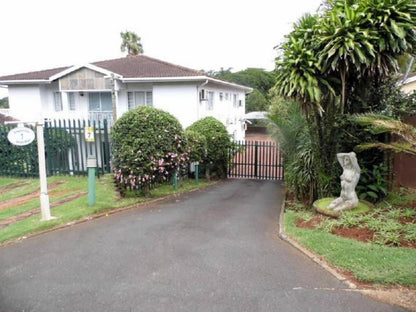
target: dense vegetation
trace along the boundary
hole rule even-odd
[[[213,117],[207,117],[197,121],[187,128],[188,133],[191,131],[195,132],[204,137],[205,137],[206,141],[207,150],[205,154],[199,153],[199,156],[206,169],[206,175],[208,179],[212,176],[216,176],[219,178],[224,178],[227,176],[228,152],[233,143],[230,141],[230,137],[224,125],[219,121]]]
[[[153,183],[167,180],[172,174],[176,174],[177,170],[188,162],[188,153],[182,127],[176,118],[170,114],[161,110],[154,108],[141,106],[124,114],[115,124],[112,130],[113,148],[112,166],[115,174],[116,181],[121,185],[128,186],[135,189],[140,189],[144,191],[145,195],[149,195],[150,189],[150,185]]]
[[[286,40],[280,47],[281,52],[276,61],[276,83],[273,90],[274,117],[275,131],[280,140],[288,133],[291,137],[286,139],[287,144],[282,146],[286,161],[286,172],[295,187],[296,195],[310,204],[319,197],[337,193],[339,169],[335,161],[335,153],[352,151],[358,144],[370,141],[388,139],[367,132],[355,122],[353,115],[369,112],[387,114],[395,107],[404,105],[409,100],[397,92],[393,79],[399,70],[398,57],[406,55],[414,55],[416,47],[416,6],[413,0],[332,0],[327,2],[325,10],[318,14],[304,16],[295,24],[291,33],[287,35]],[[367,185],[374,183],[385,184],[387,179],[376,179],[380,172],[374,169],[384,170],[388,163],[382,153],[364,151],[359,153],[360,166],[369,173],[374,173]],[[380,199],[386,185],[375,185],[380,192],[376,194],[364,189],[364,193],[375,195],[375,200]],[[277,115],[280,110],[297,113],[288,113],[285,120]],[[291,125],[295,128],[289,130],[284,128]],[[304,156],[303,161],[299,161],[299,156]],[[303,127],[296,124],[299,119]]]

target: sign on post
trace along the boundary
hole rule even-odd
[[[29,122],[36,124],[36,129],[38,140],[37,139],[38,155],[39,172],[40,184],[40,195],[41,217],[41,221],[46,221],[51,220],[56,218],[51,216],[50,209],[50,204],[48,192],[47,187],[46,166],[45,157],[44,134],[43,127],[43,120],[38,122]],[[6,123],[18,123],[17,127],[9,131],[8,135],[8,139],[11,143],[15,145],[22,146],[30,144],[35,138],[35,133],[29,128],[24,127],[21,122],[15,122],[11,121]]]
[[[85,141],[88,142],[94,142],[94,127],[90,127],[92,126],[88,127],[85,127],[84,131],[85,133]]]
[[[8,139],[11,144],[18,146],[24,146],[29,144],[33,142],[35,138],[35,135],[34,131],[29,128],[23,126],[23,125],[19,124],[16,128],[10,130],[7,136]]]

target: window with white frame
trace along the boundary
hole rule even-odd
[[[55,111],[58,112],[62,111],[63,109],[61,93],[59,92],[54,92],[54,103]]]
[[[112,112],[112,100],[111,93],[109,92],[90,92],[89,95],[89,111],[92,112]]]
[[[220,101],[223,101],[224,97],[224,95],[222,91],[221,93],[220,91],[219,96]]]
[[[237,94],[233,94],[233,107],[237,107]]]
[[[207,101],[207,105],[206,109],[209,110],[213,110],[214,108],[214,92],[212,91],[208,91],[207,94],[208,99]]]
[[[76,110],[75,99],[75,94],[71,92],[69,93],[67,93],[67,97],[69,109],[70,111],[74,111]]]
[[[140,106],[148,106],[152,107],[153,105],[153,96],[152,91],[136,91],[134,92],[127,92],[128,104],[128,109],[130,110]]]

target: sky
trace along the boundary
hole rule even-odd
[[[119,32],[129,30],[140,35],[145,55],[197,70],[217,70],[230,68],[233,72],[253,67],[268,70],[274,69],[274,60],[277,54],[275,47],[284,40],[284,36],[290,32],[293,24],[305,13],[314,13],[318,8],[322,0],[214,0],[207,1],[193,0],[99,0],[36,0],[14,0],[1,3],[0,32],[0,76],[65,66],[76,65],[122,57],[127,54],[120,51],[121,40]],[[6,94],[6,89],[0,88],[0,98]]]

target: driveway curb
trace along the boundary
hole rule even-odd
[[[357,289],[357,285],[350,281],[344,276],[342,275],[335,269],[326,261],[300,244],[296,241],[291,238],[284,233],[284,219],[285,201],[283,198],[282,205],[280,211],[278,226],[278,234],[280,238],[299,250],[320,266],[330,273],[336,278],[348,286],[349,289]]]

